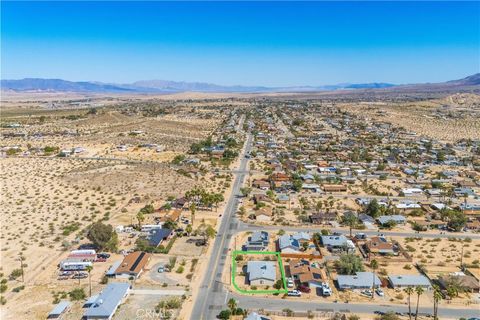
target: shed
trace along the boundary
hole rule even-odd
[[[67,311],[71,304],[67,301],[63,300],[56,305],[52,311],[48,314],[47,319],[57,319],[61,318],[63,314]]]

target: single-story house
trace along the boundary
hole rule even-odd
[[[418,286],[429,290],[433,287],[432,286],[428,278],[423,275],[390,275],[388,278],[390,285],[394,288],[399,288],[416,287]]]
[[[94,296],[89,299],[89,306],[82,317],[87,320],[94,319],[106,319],[110,320],[113,316],[118,307],[128,295],[130,290],[130,283],[111,283],[98,295]]]
[[[279,203],[284,204],[288,204],[289,200],[290,202],[290,196],[288,194],[282,193],[280,193],[276,195],[278,202]]]
[[[331,251],[340,250],[348,252],[355,252],[355,247],[354,243],[343,235],[324,235],[326,236],[321,236],[321,240],[324,247]]]
[[[131,277],[138,278],[151,257],[151,254],[145,252],[137,251],[131,253],[124,257],[123,261],[120,264],[115,271],[115,277],[120,277],[120,278],[124,277],[128,278]]]
[[[358,215],[358,219],[363,223],[365,224],[366,223],[373,224],[375,223],[375,219],[367,214],[362,213]]]
[[[309,232],[298,232],[294,234],[293,233],[292,238],[298,241],[300,245],[301,245],[306,242],[306,243],[310,242],[310,241],[312,237]]]
[[[250,285],[268,285],[270,286],[274,284],[276,280],[276,262],[268,261],[248,261],[247,266],[247,277]]]
[[[278,242],[279,250],[283,253],[298,253],[300,250],[300,244],[298,240],[289,235],[283,235],[278,238]]]
[[[172,229],[154,229],[148,234],[147,239],[149,243],[150,246],[154,246],[155,247],[159,246],[163,242],[168,240],[172,238],[174,233]]]
[[[346,185],[340,184],[324,184],[323,186],[323,190],[326,192],[342,192],[347,191],[347,189]]]
[[[446,275],[437,278],[441,288],[445,290],[448,288],[448,283],[451,281],[455,281],[459,283],[466,291],[473,293],[480,293],[480,282],[474,277],[470,275],[467,275],[462,272],[458,272],[454,274]]]
[[[378,288],[381,284],[381,282],[377,275],[371,272],[357,272],[356,275],[337,275],[337,282],[339,290],[354,289],[371,289],[373,286]]]
[[[316,192],[316,193],[321,191],[321,189],[320,185],[312,183],[303,183],[301,188],[309,191]]]
[[[256,211],[255,212],[255,219],[258,221],[265,221],[263,222],[271,221],[273,214],[272,208],[270,207],[263,207]]]
[[[271,203],[272,201],[266,194],[262,193],[256,193],[252,195],[252,200],[253,200],[255,204],[257,204],[261,202],[266,202]]]
[[[313,289],[322,286],[322,280],[326,280],[326,276],[323,271],[323,270],[319,268],[313,267],[306,261],[296,259],[292,259],[289,263],[289,271],[292,278],[300,283],[308,286]]]
[[[412,196],[421,195],[423,194],[423,190],[419,188],[405,188],[401,190],[405,196]]]
[[[392,222],[393,222],[397,224],[405,224],[406,220],[406,219],[404,216],[400,215],[385,215],[383,216],[379,216],[377,219],[377,220],[381,226],[382,225]]]
[[[268,181],[262,180],[254,180],[252,184],[252,186],[263,190],[267,190],[270,189],[270,183]]]
[[[246,243],[243,245],[242,249],[245,251],[261,251],[265,250],[268,246],[270,238],[268,232],[264,231],[255,231],[248,239]]]
[[[367,249],[370,253],[376,254],[387,255],[391,255],[398,254],[398,253],[395,249],[395,245],[392,243],[387,241],[387,239],[383,237],[373,236],[375,237],[372,237],[367,241],[365,245]]]
[[[335,222],[337,219],[337,214],[334,212],[324,212],[320,213],[311,214],[310,219],[313,224],[327,224],[333,222]]]

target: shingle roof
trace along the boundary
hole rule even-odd
[[[274,281],[276,278],[276,263],[269,261],[249,261],[247,264],[247,272],[249,276],[250,281],[258,279],[266,279]]]
[[[376,219],[380,222],[378,223],[384,224],[390,221],[393,221],[397,223],[403,223],[407,220],[406,219],[404,216],[400,215],[383,215],[385,216],[380,216]]]
[[[393,286],[413,286],[411,287],[418,286],[430,286],[430,282],[429,282],[428,278],[422,275],[391,275],[388,277]]]
[[[129,283],[110,283],[98,296],[92,304],[86,311],[84,314],[84,317],[108,317],[112,315],[121,301],[127,293],[130,287]]]
[[[279,236],[278,242],[279,240],[279,246],[280,250],[292,246],[299,249],[300,245],[298,241],[299,240],[294,239],[289,235],[284,235],[280,237]]]
[[[340,288],[347,287],[353,287],[353,288],[357,287],[359,288],[372,286],[373,282],[373,276],[372,272],[357,272],[356,275],[337,275],[337,281]],[[377,275],[375,275],[375,285],[377,286],[381,284],[381,282]]]
[[[154,229],[156,230],[152,230],[148,236],[148,240],[150,245],[153,246],[157,246],[166,238],[172,233],[172,230],[170,229]]]
[[[139,251],[137,251],[127,255],[123,260],[120,266],[116,269],[115,273],[118,274],[123,273],[136,274],[140,273],[147,263],[150,258],[151,254]]]
[[[325,246],[340,247],[347,244],[349,240],[343,235],[329,235],[327,236],[321,236],[323,246],[324,245]]]

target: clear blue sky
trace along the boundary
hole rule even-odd
[[[480,2],[278,2],[207,2],[9,2],[1,1],[1,58],[3,79],[17,79],[25,77],[59,78],[76,81],[87,80],[122,83],[148,79],[198,81],[229,85],[235,84],[280,86],[333,84],[343,82],[385,82],[400,83],[433,82],[457,79],[480,71]]]

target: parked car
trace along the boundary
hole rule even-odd
[[[296,288],[301,292],[306,293],[310,293],[311,291],[311,290],[308,286],[304,285],[300,285]]]
[[[369,297],[372,297],[373,295],[372,291],[370,289],[366,289],[366,290],[361,291],[361,294],[365,295]]]
[[[292,288],[294,286],[294,282],[293,282],[292,278],[287,278],[287,286],[288,288]]]
[[[288,296],[292,296],[299,297],[301,296],[301,292],[297,290],[290,290],[292,291],[288,291],[287,294]]]
[[[99,258],[108,259],[110,256],[110,254],[106,253],[101,253],[97,254],[98,259]]]
[[[375,290],[375,291],[377,295],[383,297],[385,295],[382,289],[378,288]]]
[[[157,270],[158,273],[162,273],[165,272],[165,267],[163,266],[159,266],[159,268]]]
[[[330,296],[332,295],[332,291],[328,284],[329,283],[322,283],[321,289],[322,291],[322,295],[325,296]]]
[[[83,279],[88,277],[88,274],[86,273],[78,273],[74,275],[73,274],[72,279]]]

